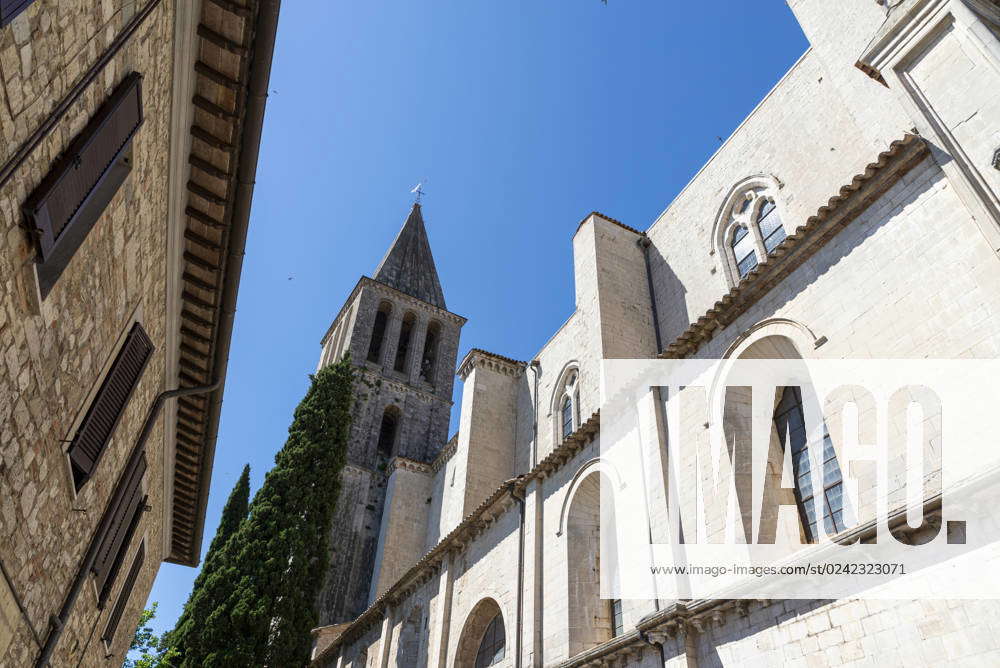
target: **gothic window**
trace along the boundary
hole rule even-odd
[[[437,361],[437,352],[440,336],[440,325],[436,322],[431,322],[428,326],[425,338],[421,364],[420,375],[422,379],[428,383],[433,384],[435,375],[435,369]]]
[[[505,657],[505,630],[502,615],[498,613],[489,623],[480,642],[475,662],[475,668],[486,668],[497,664]]]
[[[749,179],[736,186],[720,211],[715,228],[715,251],[720,255],[729,284],[734,286],[747,276],[775,250],[786,237],[776,198],[778,183],[771,177],[760,176]]]
[[[622,603],[621,599],[613,599],[611,603],[612,629],[612,636],[617,637],[622,636],[624,627],[623,624]]]
[[[564,380],[557,391],[558,401],[554,408],[556,415],[556,433],[558,442],[564,440],[579,427],[579,391],[577,386],[578,374],[575,367],[571,367],[564,374]]]
[[[367,360],[371,362],[378,363],[381,358],[382,347],[389,316],[393,307],[387,302],[382,302],[376,314],[367,356]]]
[[[395,371],[405,373],[408,360],[413,328],[415,323],[415,317],[413,313],[407,313],[404,317],[401,325],[395,359],[394,366]]]
[[[379,432],[377,447],[378,454],[386,458],[388,458],[392,456],[398,430],[399,418],[399,410],[394,406],[390,406],[385,409],[382,417]]]
[[[785,231],[775,205],[771,199],[765,199],[763,202],[757,215],[757,225],[761,235],[766,253],[770,254],[786,237]]]
[[[790,448],[795,484],[795,495],[807,541],[815,542],[818,536],[816,510],[821,504],[826,534],[833,535],[845,530],[842,474],[831,439],[825,428],[822,440],[822,489],[814,490],[812,486],[810,455],[811,449],[820,445],[808,443],[802,404],[801,392],[798,387],[785,387],[774,414],[774,424],[783,448]]]

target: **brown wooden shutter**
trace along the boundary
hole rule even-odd
[[[143,493],[142,482],[147,466],[145,452],[140,450],[139,455],[130,459],[109,504],[109,519],[104,533],[100,540],[93,567],[99,594],[99,605],[103,607],[125,555],[125,551],[138,523],[146,503],[146,498]]]
[[[37,267],[41,294],[45,297],[131,170],[130,154],[131,140],[143,121],[141,94],[141,75],[134,72],[127,76],[63,153],[49,173],[24,204],[23,212],[34,232],[38,249]]]
[[[102,639],[110,645],[112,642],[135,584],[143,566],[145,553],[145,544],[141,543],[110,614]]]
[[[96,465],[127,405],[130,397],[139,380],[146,365],[151,357],[154,347],[148,336],[138,322],[133,327],[111,367],[70,445],[68,453],[71,460],[75,484],[78,489],[88,480]]]
[[[0,0],[0,27],[6,26],[19,14],[27,8],[34,0]]]

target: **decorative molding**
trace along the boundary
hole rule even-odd
[[[386,470],[388,476],[397,470],[403,470],[426,474],[431,474],[432,472],[430,465],[414,460],[400,456],[395,456],[389,463]]]
[[[765,262],[769,259],[757,226],[757,215],[765,199],[772,201],[783,226],[786,219],[784,205],[778,196],[778,192],[784,185],[776,176],[768,174],[757,174],[743,179],[731,187],[717,212],[712,234],[712,250],[709,255],[718,256],[723,265],[724,274],[730,287],[740,282],[738,266],[730,243],[735,228],[744,227],[754,240],[755,251],[759,263]],[[750,202],[745,211],[738,211],[736,205],[746,201]]]
[[[457,431],[445,445],[439,454],[435,458],[430,465],[433,472],[436,473],[450,460],[457,450],[458,435]]]
[[[523,373],[527,363],[477,348],[472,348],[460,364],[457,374],[464,382],[474,368],[481,367],[507,376],[518,377]]]

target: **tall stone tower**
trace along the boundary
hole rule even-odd
[[[366,609],[372,592],[372,576],[380,559],[379,532],[388,517],[383,511],[388,491],[391,496],[390,472],[400,460],[426,464],[433,460],[447,441],[459,335],[465,319],[447,310],[424,225],[420,203],[414,204],[403,226],[372,277],[361,277],[324,337],[319,368],[347,356],[356,369],[360,397],[355,408],[347,459],[331,532],[331,564],[318,597],[321,625],[350,621]]]

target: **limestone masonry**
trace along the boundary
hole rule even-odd
[[[277,2],[238,3],[189,0],[3,0],[0,8],[0,367],[0,666],[120,666],[161,561],[197,565],[204,519],[277,16]]]
[[[1000,339],[1000,5],[986,0],[788,0],[812,46],[658,218],[639,230],[597,212],[585,216],[573,236],[576,309],[529,362],[473,348],[459,364],[457,353],[463,318],[446,310],[419,204],[414,206],[374,276],[361,279],[322,340],[321,366],[347,355],[358,370],[362,390],[331,537],[331,567],[316,583],[322,626],[315,630],[314,665],[340,668],[533,666],[1000,666],[1000,602],[970,600],[605,600],[598,591],[600,409],[599,366],[607,358],[996,358]],[[447,434],[455,366],[464,385],[458,434]],[[801,412],[801,400],[789,393],[775,409],[775,425]],[[816,523],[805,515],[790,530],[809,537]],[[702,427],[686,416],[667,428],[694,432]],[[834,485],[825,490],[834,526],[838,521]],[[650,493],[666,503],[663,486]],[[651,538],[665,530],[651,522]]]

